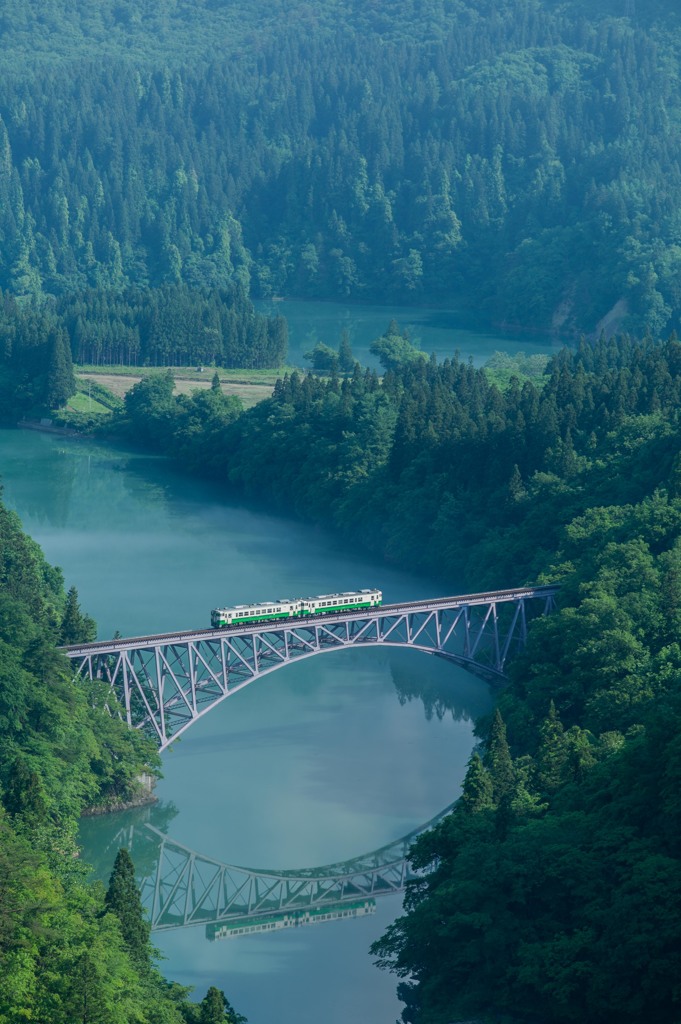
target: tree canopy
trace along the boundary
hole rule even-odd
[[[675,128],[679,116],[679,20],[673,3],[598,2],[430,0],[375,4],[330,0],[313,8],[302,0],[267,5],[168,2],[160,9],[107,0],[96,7],[74,0],[65,5],[5,5],[0,106],[0,286],[21,299],[182,283],[191,289],[240,288],[258,295],[458,305],[499,322],[559,330],[594,329],[598,323],[656,333],[678,325],[680,250],[676,225],[681,185]],[[112,340],[115,347],[130,344],[125,330]]]
[[[404,914],[373,947],[379,963],[400,975],[405,1023],[438,1024],[500,1016],[561,1024],[677,1020],[681,905],[678,794],[680,725],[681,493],[680,463],[681,345],[674,335],[666,340],[620,336],[561,350],[547,364],[541,382],[509,376],[499,388],[493,374],[458,360],[408,359],[379,377],[358,367],[345,380],[293,373],[277,383],[272,398],[244,413],[208,438],[199,429],[183,457],[194,469],[311,522],[322,522],[389,559],[478,590],[538,580],[561,582],[558,611],[532,624],[527,646],[511,665],[511,681],[489,721],[477,724],[483,747],[472,756],[454,813],[415,843],[410,859],[425,875],[408,885]]]

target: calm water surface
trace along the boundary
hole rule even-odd
[[[289,326],[289,364],[310,367],[304,356],[320,341],[337,350],[343,330],[347,331],[354,355],[362,364],[379,368],[378,360],[368,351],[372,342],[385,332],[391,319],[395,319],[402,330],[407,329],[413,341],[429,355],[433,352],[441,359],[452,357],[457,350],[463,359],[472,358],[475,365],[481,365],[497,351],[513,353],[522,352],[529,355],[555,351],[563,345],[547,334],[524,332],[505,332],[501,330],[477,327],[459,311],[414,307],[354,305],[331,302],[314,302],[289,299],[282,301],[261,300],[255,303],[259,311],[271,315],[280,314],[286,318]]]
[[[229,699],[193,727],[164,759],[164,777],[156,789],[161,802],[151,811],[130,812],[84,821],[82,835],[86,856],[107,879],[116,850],[149,822],[201,855],[244,866],[295,869],[352,859],[389,843],[431,818],[456,797],[473,742],[472,720],[490,708],[485,685],[446,663],[410,651],[352,651],[324,655],[276,672]],[[48,559],[62,567],[67,587],[76,584],[82,605],[98,622],[100,638],[206,626],[214,605],[373,586],[381,586],[388,601],[432,597],[439,590],[426,580],[387,567],[357,551],[339,546],[323,531],[289,522],[231,503],[208,485],[181,477],[160,460],[34,432],[1,431],[0,466],[7,504],[18,512],[28,533],[40,543]],[[210,983],[219,985],[252,1024],[393,1024],[399,1011],[394,978],[373,968],[367,949],[401,910],[400,896],[377,898],[374,915],[210,942],[203,925],[155,933],[167,976],[196,987],[200,999]],[[423,688],[448,702],[450,709],[442,718],[426,716],[423,701],[405,696]],[[143,875],[155,871],[153,849],[138,866]]]

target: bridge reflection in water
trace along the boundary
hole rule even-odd
[[[201,854],[172,839],[149,824],[129,830],[118,838],[118,843],[132,848],[134,858],[156,866],[140,882],[143,903],[149,914],[152,930],[158,932],[204,924],[207,937],[213,939],[324,922],[374,913],[376,897],[403,892],[407,880],[416,877],[407,860],[408,849],[418,836],[441,821],[453,809],[451,804],[428,822],[403,837],[372,852],[350,860],[320,867],[286,871],[253,869],[225,863]]]

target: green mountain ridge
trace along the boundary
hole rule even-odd
[[[0,285],[22,300],[93,288],[183,282],[191,287],[223,287],[237,281],[254,294],[466,306],[493,322],[553,330],[594,332],[609,315],[609,329],[659,332],[679,325],[681,175],[676,142],[681,116],[678,19],[670,8],[623,1],[592,7],[525,0],[503,4],[414,0],[408,4],[304,3],[172,3],[134,7],[120,4],[1,7],[6,75],[0,87]]]
[[[284,24],[297,30],[351,31],[376,36],[386,41],[408,41],[429,45],[462,21],[483,24],[489,18],[529,17],[545,9],[558,16],[590,20],[618,19],[634,25],[654,26],[661,18],[678,24],[678,6],[671,0],[475,0],[390,0],[382,3],[353,0],[326,0],[313,4],[306,0],[274,0],[266,5],[257,5],[251,0],[102,0],[96,4],[86,4],[79,0],[1,0],[0,27],[4,44],[0,64],[22,76],[29,68],[97,57],[116,57],[144,68],[185,65],[195,59],[218,60],[227,56],[244,58],[265,40],[274,38]]]

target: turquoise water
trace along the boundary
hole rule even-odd
[[[199,855],[233,864],[293,870],[351,859],[387,844],[427,821],[455,798],[473,745],[473,720],[491,706],[486,685],[444,662],[414,652],[348,650],[313,658],[271,674],[223,703],[188,731],[164,758],[156,808],[85,820],[82,830],[84,853],[106,880],[118,845],[138,844],[147,821]],[[77,585],[81,604],[97,621],[100,638],[207,626],[212,606],[261,600],[282,592],[293,596],[378,586],[389,601],[433,596],[440,591],[427,580],[396,570],[338,543],[323,530],[289,522],[229,501],[211,486],[180,476],[161,460],[35,432],[0,431],[0,463],[7,504],[17,512],[50,561],[62,566],[67,586]],[[401,910],[400,896],[377,898],[374,914],[287,930],[211,941],[202,925],[154,933],[153,939],[165,958],[162,969],[170,977],[196,988],[199,999],[211,983],[224,988],[233,1004],[254,1024],[347,1024],[348,1020],[378,1024],[393,1024],[399,1012],[394,978],[374,969],[367,949]],[[422,701],[403,696],[423,686],[439,694],[451,709],[441,718],[426,715]],[[141,876],[155,877],[154,846],[146,843],[138,867]]]
[[[331,302],[318,302],[295,300],[276,301],[262,300],[255,303],[258,310],[269,315],[280,314],[286,318],[289,326],[289,361],[292,366],[310,366],[303,356],[320,341],[337,350],[343,331],[347,331],[355,358],[363,364],[379,368],[378,362],[369,350],[372,341],[385,332],[393,317],[403,331],[407,329],[413,341],[429,355],[434,352],[440,359],[452,357],[457,350],[463,360],[471,358],[475,365],[481,365],[497,351],[530,355],[556,351],[563,344],[546,333],[508,332],[481,327],[457,311],[395,306],[353,305]]]

